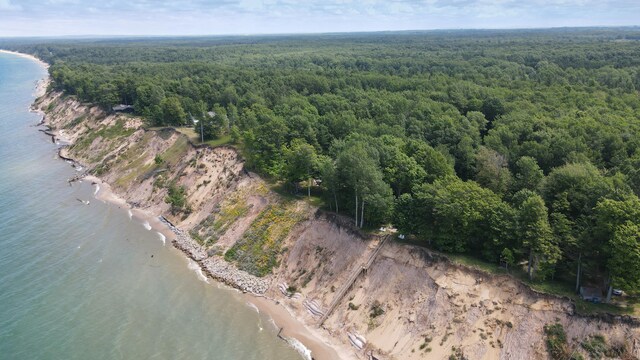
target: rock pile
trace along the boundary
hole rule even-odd
[[[267,279],[259,278],[236,268],[225,260],[217,256],[213,256],[200,263],[204,271],[217,280],[244,291],[260,295],[264,294],[269,287],[270,282]]]
[[[269,279],[263,278],[259,278],[237,268],[220,257],[216,255],[209,257],[205,248],[199,244],[186,233],[175,226],[165,218],[160,215],[159,220],[168,226],[176,236],[172,243],[178,249],[182,251],[189,257],[198,263],[206,274],[211,277],[228,285],[243,291],[259,295],[264,294],[269,287],[270,283]]]

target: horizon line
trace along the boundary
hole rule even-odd
[[[364,30],[342,31],[330,32],[332,31],[304,32],[260,32],[252,33],[184,34],[87,34],[47,35],[49,36],[30,35],[20,35],[14,36],[0,35],[0,39],[88,39],[111,38],[171,38],[224,37],[278,36],[282,36],[327,35],[354,34],[395,33],[426,32],[433,32],[452,31],[456,32],[469,31],[515,31],[538,30],[576,30],[599,29],[636,29],[640,30],[640,24],[634,25],[595,25],[573,26],[536,27],[470,28],[443,28],[421,29],[389,30]]]

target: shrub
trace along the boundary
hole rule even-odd
[[[582,348],[589,353],[590,357],[594,359],[601,359],[605,354],[607,350],[606,341],[602,335],[593,335],[586,340],[581,343]]]
[[[551,325],[548,324],[544,326],[544,331],[547,337],[546,341],[547,349],[552,359],[557,359],[557,360],[570,358],[567,347],[567,343],[566,334],[562,325],[558,323]]]
[[[384,309],[383,309],[381,304],[377,301],[375,301],[371,308],[370,316],[371,318],[375,318],[385,313]]]
[[[303,213],[297,211],[294,205],[282,206],[276,204],[269,206],[260,213],[240,239],[225,253],[225,260],[235,262],[239,268],[252,274],[261,277],[271,273],[272,269],[279,264],[278,258],[280,254],[286,250],[282,248],[282,244],[288,235],[291,229],[305,218]]]
[[[168,188],[168,194],[166,198],[165,197],[165,202],[171,205],[171,211],[174,215],[181,212],[190,213],[190,208],[187,203],[186,196],[186,190],[184,186],[179,186],[179,187],[172,183]]]

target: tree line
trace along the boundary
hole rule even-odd
[[[109,109],[115,104],[129,104],[153,126],[197,125],[208,139],[231,135],[246,157],[249,166],[264,175],[291,184],[291,189],[308,194],[319,189],[328,209],[351,216],[358,227],[393,223],[399,230],[438,250],[475,255],[491,262],[513,265],[525,261],[531,279],[574,278],[576,285],[595,283],[634,292],[640,289],[640,61],[639,31],[634,29],[423,32],[234,38],[130,39],[72,42],[60,41],[0,44],[6,47],[35,54],[52,64],[50,71],[56,89]]]

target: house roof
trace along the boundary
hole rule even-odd
[[[112,109],[114,111],[123,111],[133,109],[133,107],[132,105],[118,104],[120,105],[113,106]]]

